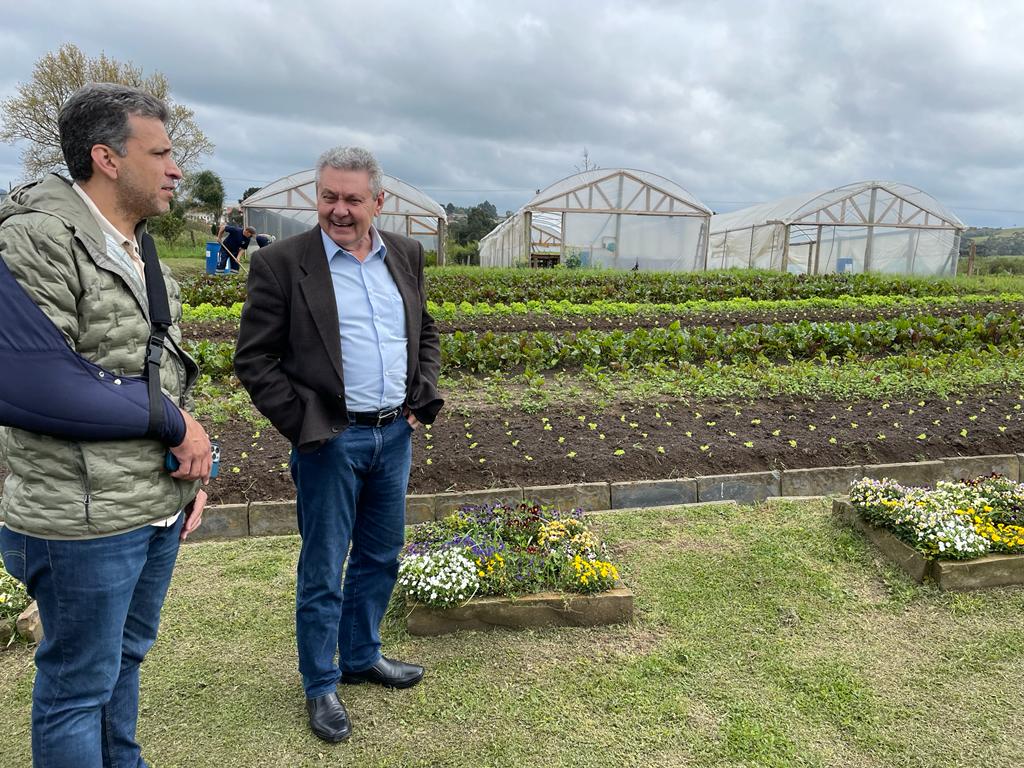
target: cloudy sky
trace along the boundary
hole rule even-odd
[[[1022,0],[846,2],[707,2],[568,0],[499,2],[378,0],[374,2],[233,0],[4,2],[0,27],[0,100],[30,79],[34,62],[65,42],[167,75],[174,100],[189,106],[216,149],[202,164],[223,176],[231,200],[248,188],[312,166],[321,150],[336,144],[361,144],[375,151],[387,172],[423,189],[441,203],[472,204],[488,198],[501,210],[519,208],[536,190],[575,172],[584,151],[602,168],[625,167],[656,172],[677,182],[718,212],[798,192],[821,190],[864,179],[893,179],[921,187],[957,212],[969,225],[1024,226],[1024,8]],[[0,145],[0,184],[21,178],[19,145]]]

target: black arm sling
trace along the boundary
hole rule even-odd
[[[160,370],[167,331],[171,323],[166,287],[151,237],[145,234],[141,239],[151,324],[142,376],[121,376],[81,356],[15,278],[0,252],[0,372],[0,425],[65,439],[87,441],[154,438],[169,445],[181,439],[173,422],[175,404],[161,393]]]

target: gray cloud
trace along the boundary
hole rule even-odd
[[[1014,36],[1024,20],[1020,4],[912,1],[886,5],[819,2],[584,2],[520,2],[508,7],[472,0],[445,3],[390,0],[359,6],[316,0],[287,7],[269,2],[77,2],[7,9],[0,44],[7,54],[0,72],[0,98],[30,77],[33,62],[65,40],[92,54],[104,53],[168,75],[175,99],[192,107],[217,149],[206,165],[224,176],[232,199],[247,187],[311,166],[320,150],[335,143],[362,143],[378,153],[387,171],[428,191],[441,202],[473,203],[487,197],[502,209],[520,206],[533,192],[573,172],[585,145],[599,165],[642,168],[670,177],[717,210],[868,178],[891,178],[919,186],[953,207],[971,224],[1024,224],[1024,213],[998,211],[1023,207],[1024,130],[1018,93],[1024,78],[1024,55]],[[18,176],[17,148],[0,147],[0,181]]]

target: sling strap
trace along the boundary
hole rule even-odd
[[[163,431],[165,415],[160,379],[160,370],[167,331],[172,322],[166,288],[153,239],[148,233],[143,233],[141,243],[147,296],[151,323],[151,332],[148,343],[143,378],[147,379],[149,399],[149,435],[158,435]]]

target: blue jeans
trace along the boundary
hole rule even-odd
[[[397,578],[399,554],[404,542],[405,497],[411,463],[411,427],[402,416],[385,427],[352,426],[318,450],[308,453],[291,450],[291,473],[297,489],[298,526],[302,539],[297,578],[296,620],[299,667],[306,695],[311,698],[335,691],[342,670],[362,671],[380,660],[380,625]],[[348,554],[348,563],[342,588],[342,572]]]
[[[240,263],[231,253],[227,248],[221,246],[218,257],[217,271],[231,271],[236,272],[240,270]]]
[[[88,540],[46,540],[0,528],[0,548],[7,571],[26,584],[29,593],[37,602],[45,636],[35,655],[37,671],[33,692],[32,725],[33,765],[37,768],[133,768],[145,767],[135,735],[138,712],[139,666],[156,639],[159,618],[178,550],[183,515],[171,528],[148,526],[127,533]]]

